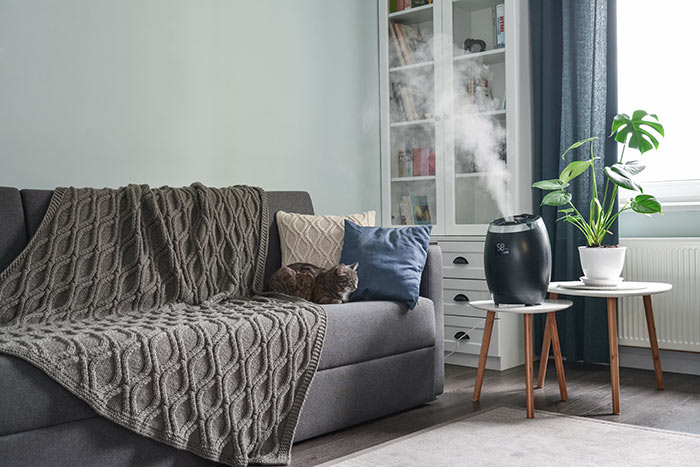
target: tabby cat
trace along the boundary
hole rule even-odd
[[[358,283],[357,269],[358,263],[350,265],[340,264],[327,270],[308,263],[296,263],[285,266],[273,273],[267,284],[266,290],[294,296],[319,304],[340,304],[348,301],[351,294],[357,289]]]

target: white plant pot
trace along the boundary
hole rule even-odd
[[[583,272],[587,279],[605,281],[613,281],[620,277],[624,266],[626,247],[590,247],[578,246],[580,260]]]

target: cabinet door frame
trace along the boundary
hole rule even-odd
[[[389,38],[388,25],[389,21],[388,0],[378,0],[378,7],[379,46],[380,110],[381,193],[382,219],[382,226],[395,226],[392,222],[392,205],[391,142],[392,133],[390,109],[390,87]],[[444,112],[443,103],[439,102],[436,96],[442,95],[444,82],[443,74],[442,41],[442,9],[447,0],[435,0],[432,9],[433,33],[434,43],[433,58],[434,114],[435,120],[433,124],[434,140],[434,147],[436,155],[435,194],[435,212],[431,213],[437,221],[433,226],[432,235],[445,235],[445,226],[444,149],[444,123],[440,117]]]

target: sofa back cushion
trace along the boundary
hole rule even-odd
[[[293,212],[277,211],[276,219],[280,234],[280,240],[282,256],[282,266],[297,263],[308,263],[325,269],[333,267],[339,264],[344,236],[344,221],[349,220],[360,226],[375,226],[376,211],[370,211],[346,216],[324,215],[306,215]]]
[[[8,187],[0,187],[0,272],[4,270],[20,252],[26,244],[27,240],[27,236],[25,220],[20,193],[17,189]]]
[[[49,205],[54,190],[19,190],[8,187],[0,187],[0,273],[18,255],[37,230]],[[269,237],[265,273],[265,281],[275,271],[281,267],[281,256],[279,232],[276,221],[276,212],[280,210],[305,214],[314,214],[311,198],[307,192],[297,191],[272,191],[267,193],[268,197],[269,223]]]

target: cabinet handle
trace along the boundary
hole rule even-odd
[[[458,341],[461,340],[469,340],[470,338],[470,336],[466,333],[463,331],[459,331],[454,335],[454,339]]]
[[[458,302],[468,302],[469,300],[469,298],[464,294],[456,294],[458,295],[454,296],[453,301]]]
[[[462,256],[459,256],[455,258],[454,257],[453,264],[469,264],[469,262],[466,258]]]

